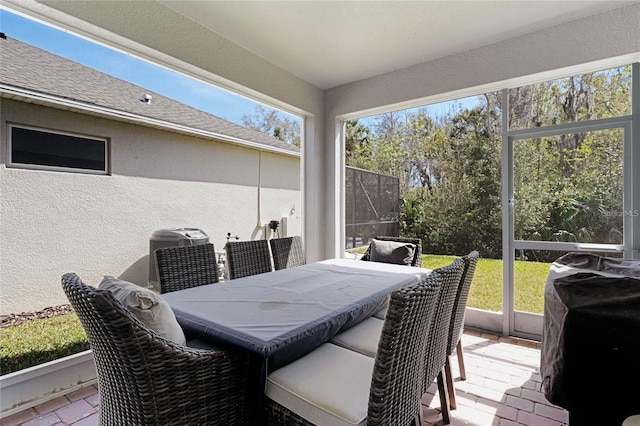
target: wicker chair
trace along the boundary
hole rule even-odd
[[[416,245],[416,249],[414,255],[413,261],[411,262],[411,266],[417,267],[421,267],[421,260],[422,248],[421,239],[417,238],[391,237],[387,236],[377,236],[373,239],[384,241],[389,241],[410,243]],[[370,261],[370,256],[371,246],[369,245],[361,260]]]
[[[465,370],[461,340],[464,324],[465,311],[469,294],[470,288],[478,261],[479,255],[478,251],[473,251],[461,259],[464,261],[464,268],[457,290],[452,312],[447,347],[447,357],[445,365],[445,377],[450,399],[450,409],[456,409],[455,392],[450,362],[450,357],[456,349],[460,373],[460,378],[466,381],[466,374]]]
[[[278,389],[291,384],[290,392],[309,402],[310,411],[300,410],[308,417],[318,416],[317,411],[331,411],[350,424],[364,424],[365,418],[343,418],[357,405],[356,411],[366,416],[366,425],[406,425],[420,420],[421,414],[420,399],[423,393],[424,371],[423,364],[429,337],[423,332],[432,320],[441,277],[435,272],[417,284],[411,285],[392,293],[389,304],[389,312],[384,323],[377,353],[375,359],[330,343],[324,345],[302,358],[276,371],[269,376],[267,388],[267,425],[312,425],[313,421],[305,418],[270,398]],[[351,400],[345,401],[331,394],[354,384],[358,382],[361,393],[355,395],[357,403]],[[318,380],[308,380],[311,375]],[[335,407],[336,402],[343,407]],[[334,424],[325,420],[324,424]]]
[[[452,318],[452,313],[458,286],[465,266],[463,259],[456,259],[450,265],[437,269],[433,272],[441,275],[443,281],[432,323],[426,334],[432,342],[428,347],[427,356],[425,360],[425,380],[423,389],[425,393],[435,378],[437,381],[444,424],[449,424],[449,397],[445,387],[444,370],[448,354],[447,347],[450,325]]]
[[[292,237],[276,238],[269,240],[275,270],[277,270],[304,265],[306,263],[305,260],[301,236],[294,236]]]
[[[107,291],[85,285],[75,274],[69,273],[62,276],[62,287],[85,329],[96,363],[100,396],[99,424],[117,426],[130,425],[217,425],[244,424],[249,415],[245,400],[247,369],[247,358],[234,353],[216,350],[201,350],[179,345],[163,338],[145,326]]]
[[[441,275],[442,287],[438,294],[438,303],[434,313],[434,320],[430,323],[430,327],[421,331],[428,337],[429,344],[424,365],[425,382],[423,391],[425,392],[432,382],[437,378],[444,423],[449,424],[449,413],[447,408],[450,404],[448,394],[444,391],[445,379],[443,372],[448,358],[447,346],[453,307],[462,272],[465,266],[463,259],[457,259],[448,266],[435,270],[433,274]],[[369,356],[375,354],[377,350],[375,344],[380,334],[381,319],[372,317],[340,333],[332,339],[334,343]]]
[[[271,257],[269,247],[267,240],[255,240],[253,241],[230,241],[226,243],[225,247],[228,277],[231,280],[248,276],[269,272],[273,270],[271,261]]]
[[[154,254],[161,293],[165,293],[208,284],[216,283],[219,281],[218,272],[218,267],[213,244],[209,243],[201,245],[159,248],[155,250]]]

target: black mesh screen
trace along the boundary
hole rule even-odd
[[[346,215],[346,248],[352,248],[367,245],[370,239],[377,235],[398,236],[400,231],[398,216],[399,198],[399,178],[346,166],[346,187],[345,191],[346,203],[345,211]]]

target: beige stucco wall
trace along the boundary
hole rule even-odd
[[[60,276],[66,272],[75,272],[88,283],[97,285],[105,274],[114,275],[143,285],[147,284],[149,240],[153,231],[166,228],[195,227],[207,232],[217,251],[223,249],[227,232],[239,235],[242,240],[264,238],[264,228],[257,225],[288,216],[293,206],[300,206],[300,158],[274,154],[156,129],[19,102],[1,99],[2,160],[0,168],[0,314],[33,310],[67,302],[60,286]],[[16,123],[110,138],[111,175],[103,176],[60,172],[6,168],[7,122]]]
[[[301,114],[305,118],[303,158],[303,220],[307,259],[311,261],[341,255],[343,240],[343,161],[342,148],[336,128],[342,116],[392,105],[399,105],[420,99],[429,99],[467,89],[506,82],[515,79],[640,51],[640,3],[635,4],[519,36],[508,40],[427,62],[324,91],[279,68],[211,30],[198,25],[159,2],[148,2],[48,0],[4,0],[5,4],[45,21],[51,22],[110,45],[203,79]]]

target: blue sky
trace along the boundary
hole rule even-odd
[[[245,98],[155,65],[126,54],[121,53],[7,11],[0,8],[0,31],[13,38],[74,61],[155,92],[235,123],[242,125],[242,115],[251,115],[258,104]],[[478,104],[477,96],[426,106],[428,114],[433,117],[445,115],[461,108],[469,108]],[[365,125],[372,126],[377,119],[373,116],[361,120]]]
[[[257,103],[215,87],[181,75],[130,56],[93,43],[89,41],[0,9],[0,31],[5,33],[7,37],[16,39],[32,45],[150,90],[241,125],[241,117],[245,114],[251,115]]]

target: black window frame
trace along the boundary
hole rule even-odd
[[[110,175],[110,165],[109,150],[110,142],[109,138],[51,129],[19,124],[8,124],[8,128],[7,167],[25,169],[69,172],[74,173],[101,175]],[[59,135],[71,138],[101,142],[104,147],[104,163],[102,169],[42,164],[27,163],[14,161],[14,129],[26,130],[55,135]]]

